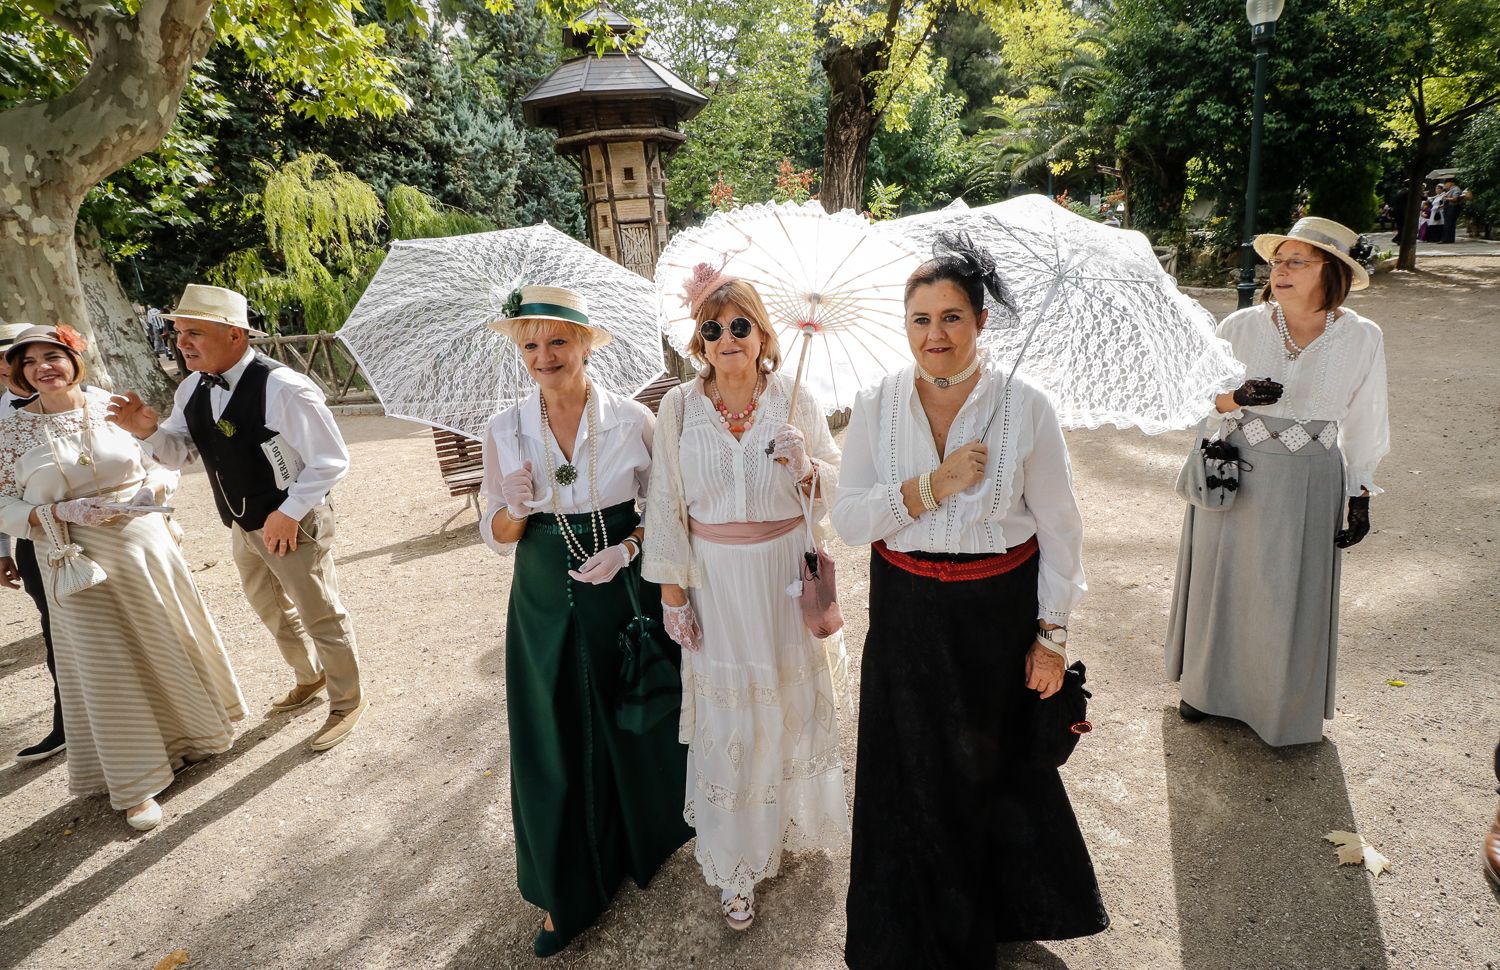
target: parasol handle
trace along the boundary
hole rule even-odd
[[[799,361],[789,407],[788,422],[794,424],[794,422],[800,389],[813,332],[809,329],[804,329],[803,334],[802,346],[799,355]],[[774,441],[766,446],[765,454],[770,455],[774,450]]]

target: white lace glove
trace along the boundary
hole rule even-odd
[[[569,570],[568,575],[576,581],[597,585],[608,583],[622,569],[629,563],[631,556],[629,549],[623,542],[606,548],[587,559],[578,570]]]
[[[526,504],[533,499],[533,482],[531,461],[526,460],[521,468],[504,476],[501,482],[501,493],[506,502],[509,515],[516,520],[527,517],[533,510]]]
[[[795,482],[802,482],[810,476],[813,470],[813,463],[807,454],[805,437],[801,431],[791,424],[786,424],[776,432],[772,444],[771,459],[782,463]]]
[[[679,606],[672,606],[662,602],[663,618],[663,626],[669,637],[683,648],[695,652],[702,652],[702,638],[701,627],[690,603]]]
[[[126,513],[102,507],[102,500],[98,498],[84,498],[57,503],[52,506],[52,514],[56,520],[87,526],[99,526],[107,524],[119,516],[126,515],[133,517],[145,512]]]

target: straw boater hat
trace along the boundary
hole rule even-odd
[[[528,320],[545,320],[572,323],[588,329],[592,334],[591,349],[604,346],[612,340],[612,334],[597,324],[591,323],[587,314],[587,302],[581,294],[561,287],[526,285],[513,291],[506,303],[504,316],[488,323],[488,327],[515,339],[513,328],[516,323]]]
[[[1254,237],[1253,246],[1256,253],[1269,263],[1283,241],[1295,240],[1320,249],[1345,263],[1353,273],[1350,290],[1360,290],[1369,286],[1369,274],[1356,256],[1368,254],[1369,244],[1358,234],[1339,223],[1323,218],[1310,216],[1300,219],[1287,234],[1262,234]]]
[[[0,324],[0,350],[11,346],[18,335],[33,327],[28,323],[18,323],[14,324]]]
[[[266,336],[265,332],[249,325],[247,300],[242,294],[226,288],[197,284],[188,284],[173,313],[160,314],[164,318],[173,320],[192,319],[208,321],[243,329],[256,336]]]

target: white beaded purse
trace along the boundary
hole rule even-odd
[[[42,527],[53,547],[47,554],[47,562],[52,571],[52,591],[55,599],[62,600],[76,593],[102,583],[108,577],[103,568],[83,554],[82,547],[71,541],[67,525],[53,517],[51,505],[39,505],[36,511]]]

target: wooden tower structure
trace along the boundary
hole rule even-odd
[[[523,114],[528,124],[556,129],[555,151],[576,160],[583,177],[589,237],[595,250],[649,279],[669,234],[664,161],[685,139],[678,126],[699,112],[709,99],[662,65],[639,54],[613,51],[597,57],[589,48],[589,34],[569,31],[565,40],[572,54],[522,98]],[[632,23],[606,7],[597,7],[581,19],[590,28],[602,21],[616,37],[630,34]]]

